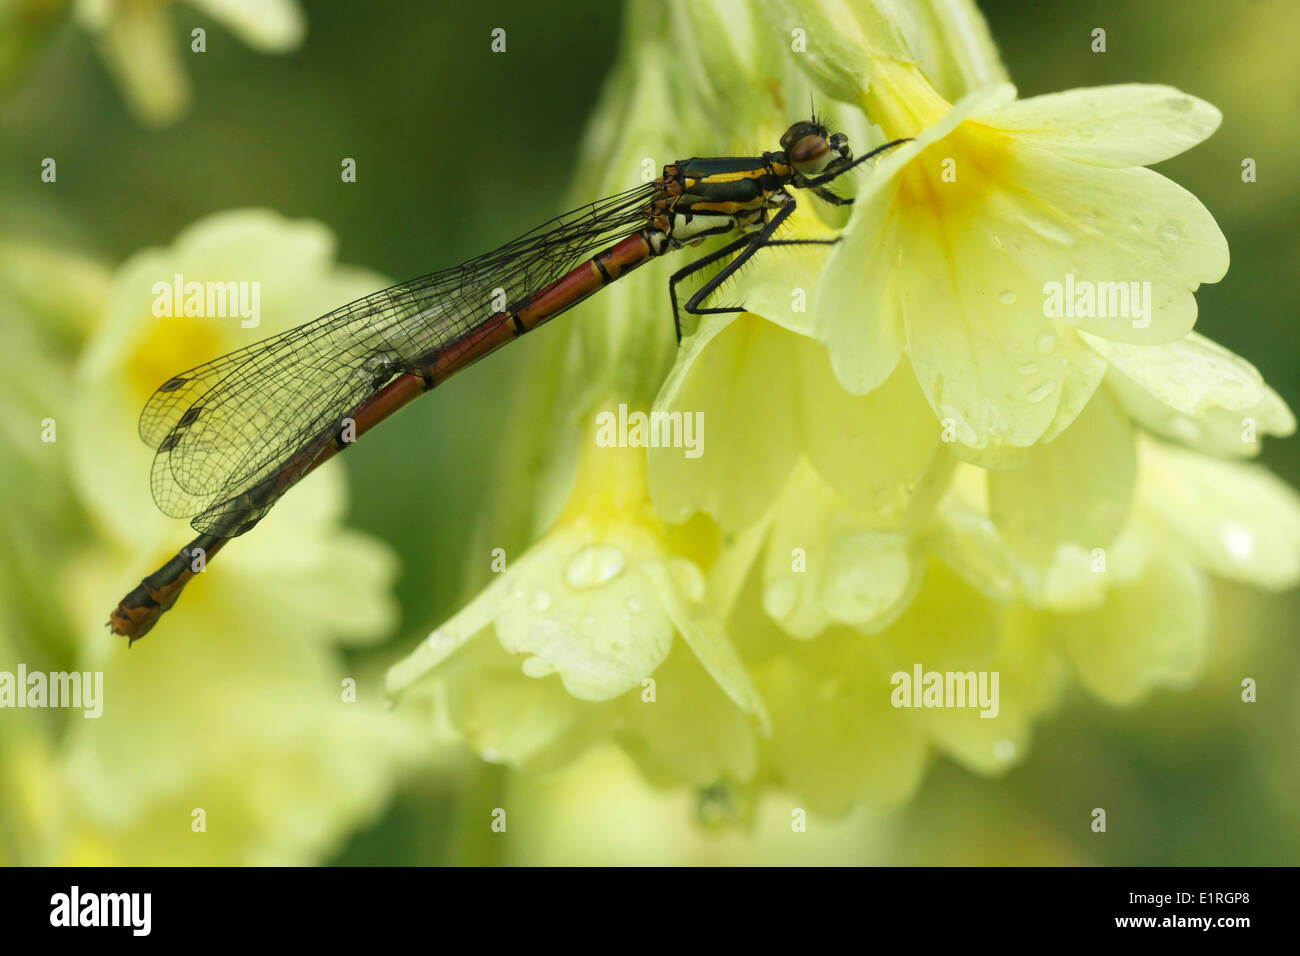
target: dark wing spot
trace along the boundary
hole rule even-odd
[[[177,390],[185,384],[189,379],[179,376],[171,379],[161,385],[158,390],[162,392],[169,392]]]
[[[193,423],[197,418],[201,410],[201,406],[194,405],[190,407],[179,420],[176,427],[178,428],[185,427]]]

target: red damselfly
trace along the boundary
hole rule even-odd
[[[703,302],[761,248],[835,241],[772,238],[797,206],[791,189],[808,189],[827,202],[842,206],[851,202],[826,188],[835,178],[903,140],[888,143],[855,160],[843,133],[832,134],[816,120],[794,123],[781,138],[779,150],[754,157],[691,158],[667,165],[658,179],[560,216],[496,250],[457,266],[376,292],[317,319],[178,374],[164,382],[147,402],[138,424],[142,439],[156,450],[150,481],[156,504],[168,515],[189,518],[199,536],[127,595],[113,611],[108,626],[134,641],[149,631],[189,581],[228,540],[249,531],[291,486],[395,411],[494,350],[560,314],[647,261],[710,237],[739,231],[738,238],[672,274],[668,287],[679,341],[682,335],[676,285],[689,275],[731,256],[730,261],[685,302],[685,312],[696,315],[742,311],[742,307],[704,307]]]

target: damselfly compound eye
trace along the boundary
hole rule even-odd
[[[787,151],[787,160],[794,169],[804,175],[812,175],[822,171],[834,156],[829,141],[822,135],[815,133],[799,138]]]

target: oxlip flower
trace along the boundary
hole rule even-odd
[[[706,582],[698,566],[684,555],[708,547],[709,542],[689,533],[675,533],[653,512],[645,485],[643,452],[635,448],[602,448],[591,445],[585,449],[569,503],[547,535],[500,574],[497,580],[390,672],[389,690],[399,692],[433,669],[473,637],[490,628],[506,652],[518,656],[523,675],[535,679],[557,674],[565,690],[579,700],[605,701],[638,689],[667,658],[678,633],[698,660],[743,711],[764,721],[762,706],[720,625],[701,610]]]
[[[103,678],[95,717],[70,708],[8,712],[27,716],[3,721],[0,806],[23,836],[5,840],[4,854],[26,864],[303,864],[323,860],[355,827],[379,814],[418,740],[405,719],[383,707],[370,676],[347,666],[338,645],[375,641],[391,629],[396,613],[389,592],[396,568],[388,549],[341,524],[347,495],[341,470],[325,467],[288,497],[243,546],[233,547],[142,646],[131,650],[104,629],[106,611],[123,592],[191,536],[188,524],[158,514],[148,490],[149,451],[135,433],[139,408],[155,386],[180,369],[316,315],[386,283],[381,276],[336,265],[331,234],[321,226],[251,209],[216,215],[192,224],[169,246],[142,251],[116,269],[38,245],[0,244],[0,317],[16,372],[6,394],[17,426],[2,435],[8,494],[0,508],[11,548],[0,556],[0,671],[79,671]],[[156,284],[172,285],[179,273],[185,281],[258,282],[265,322],[245,327],[242,317],[155,315]]]

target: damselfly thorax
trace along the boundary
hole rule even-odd
[[[654,229],[659,235],[650,237],[656,254],[698,243],[708,237],[736,231],[747,233],[760,230],[773,213],[794,200],[787,188],[809,188],[809,177],[834,172],[834,168],[852,163],[852,155],[844,134],[830,134],[816,122],[801,122],[791,127],[781,139],[782,150],[755,157],[690,158],[666,165],[660,178],[654,182],[663,192],[647,210]],[[832,201],[843,201],[828,193]]]
[[[696,315],[742,311],[743,306],[707,307],[703,303],[756,252],[768,247],[834,241],[773,238],[796,207],[794,190],[806,190],[837,206],[852,202],[828,190],[827,183],[897,142],[854,159],[844,134],[832,134],[814,119],[791,125],[775,151],[752,157],[691,158],[666,165],[659,179],[562,215],[477,259],[382,290],[296,328],[245,347],[169,378],[149,399],[140,417],[140,435],[156,452],[150,479],[155,502],[168,515],[189,518],[199,536],[125,597],[111,615],[110,628],[134,639],[146,633],[175,601],[183,587],[229,539],[249,531],[294,484],[413,399],[518,336],[540,326],[649,260],[715,236],[738,233],[734,240],[677,270],[669,279],[669,297],[679,340],[682,336],[676,285],[702,268],[725,259],[728,263],[685,302],[685,312]]]

